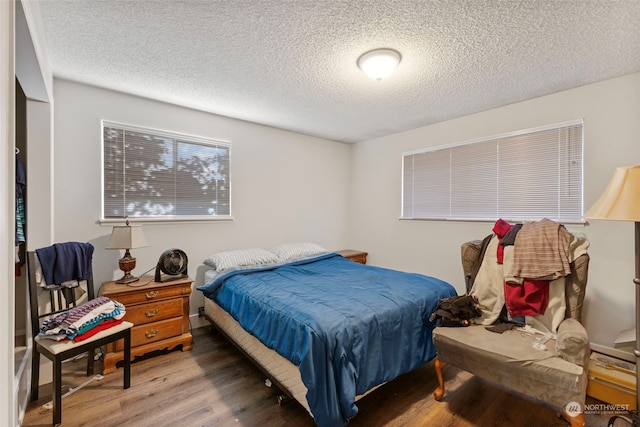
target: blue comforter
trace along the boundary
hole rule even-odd
[[[286,264],[256,269],[230,271],[217,276],[212,282],[199,287],[206,297],[213,299],[251,333],[268,347],[273,349],[299,367],[302,380],[308,389],[307,400],[316,424],[322,427],[344,426],[357,412],[355,396],[420,366],[435,357],[435,348],[431,339],[434,326],[428,319],[437,306],[440,299],[455,295],[456,291],[451,285],[436,278],[359,264],[333,253]]]

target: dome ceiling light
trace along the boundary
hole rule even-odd
[[[357,63],[358,65],[366,75],[375,80],[379,81],[391,75],[401,60],[401,54],[395,50],[386,48],[382,48],[369,51],[361,55],[358,59]]]

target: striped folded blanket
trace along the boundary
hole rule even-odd
[[[572,234],[562,225],[546,218],[539,221],[524,224],[516,236],[511,271],[505,273],[509,276],[541,280],[552,280],[568,275],[570,271],[570,244],[573,238]]]
[[[76,336],[84,334],[101,323],[106,320],[119,320],[123,318],[126,313],[125,306],[118,302],[106,297],[98,297],[49,319],[45,320],[40,328],[39,336],[57,340],[69,339],[73,340]]]

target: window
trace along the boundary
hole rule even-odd
[[[562,222],[583,222],[583,124],[581,120],[554,126],[517,132],[449,146],[403,154],[402,219],[494,220],[498,218],[519,221],[547,218]]]
[[[230,143],[214,140],[141,128],[103,121],[103,219],[141,218],[150,219],[205,219],[230,218],[230,190],[229,173]]]

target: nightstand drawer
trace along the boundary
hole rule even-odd
[[[158,301],[141,305],[134,305],[126,307],[126,312],[125,319],[137,325],[145,324],[171,318],[183,316],[183,304],[181,298],[174,298],[174,299]]]
[[[138,346],[163,340],[164,339],[180,335],[182,332],[182,317],[175,318],[133,327],[131,333],[131,344],[132,348]],[[123,351],[123,342],[119,340],[116,346],[116,351]]]
[[[144,289],[139,292],[133,292],[113,294],[109,296],[127,306],[134,304],[143,303],[181,296],[183,295],[185,286],[172,286],[170,287],[160,287],[154,288],[152,287]],[[190,284],[188,284],[188,289],[190,294]]]
[[[171,350],[179,346],[185,351],[192,349],[192,336],[189,330],[189,311],[193,280],[189,276],[164,282],[155,282],[151,276],[139,277],[139,283],[132,287],[125,284],[118,284],[113,281],[102,283],[102,295],[113,299],[125,305],[126,309],[125,319],[135,324],[131,332],[131,360],[157,350]],[[116,364],[124,359],[124,344],[122,340],[115,344],[111,343],[107,345],[103,361],[103,374],[116,371]]]

